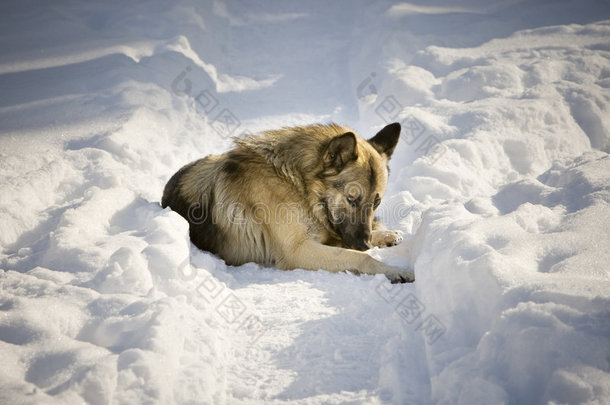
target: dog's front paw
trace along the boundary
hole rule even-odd
[[[368,255],[364,254],[365,259],[364,264],[359,270],[359,273],[370,274],[384,274],[393,284],[398,283],[405,283],[414,282],[415,280],[414,272],[386,264],[375,259]]]
[[[372,232],[371,245],[378,247],[389,247],[398,245],[403,239],[401,235],[394,231],[388,230],[374,230]]]
[[[409,271],[398,271],[396,272],[386,273],[386,277],[389,279],[392,284],[403,283],[411,283],[415,281],[414,273]]]

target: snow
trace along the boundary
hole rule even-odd
[[[259,3],[206,1],[77,3],[4,1],[0,15],[0,255],[0,403],[327,404],[489,404],[494,403],[605,404],[610,396],[610,15],[606,1],[562,2],[460,0],[456,2],[271,2]],[[189,244],[187,222],[159,204],[164,183],[183,163],[230,148],[232,136],[290,125],[329,121],[346,124],[368,137],[388,122],[401,121],[404,132],[391,162],[390,184],[379,212],[385,222],[404,236],[402,245],[369,253],[387,263],[416,271],[415,284],[393,286],[383,277],[298,270],[285,272],[251,263],[235,268]]]

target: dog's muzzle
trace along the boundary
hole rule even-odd
[[[344,237],[344,242],[347,247],[351,249],[362,251],[368,250],[372,247],[371,242],[371,237],[370,232],[365,231],[361,231],[354,237]]]
[[[353,249],[361,251],[365,251],[371,248],[372,246],[369,241],[361,240],[359,241],[357,241],[355,245],[351,248]]]

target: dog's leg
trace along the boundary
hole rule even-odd
[[[312,240],[306,240],[291,249],[287,250],[288,254],[282,255],[282,259],[278,261],[277,265],[281,268],[288,269],[300,268],[310,270],[317,270],[322,269],[333,272],[352,271],[365,274],[384,274],[393,283],[414,282],[414,273],[388,265],[373,258],[366,253],[354,250],[328,246],[324,245]]]
[[[402,241],[402,236],[396,232],[388,229],[384,224],[377,220],[374,220],[372,229],[371,238],[371,245],[378,247],[389,247],[397,245]]]

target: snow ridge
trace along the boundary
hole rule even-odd
[[[0,402],[31,404],[89,403],[250,404],[605,403],[610,395],[610,272],[610,157],[610,11],[604,1],[547,3],[461,1],[450,6],[397,2],[316,3],[274,2],[256,5],[182,0],[125,3],[7,2],[0,16],[0,230]],[[385,278],[299,270],[284,272],[251,263],[236,268],[190,245],[186,221],[158,203],[166,180],[184,163],[231,147],[231,137],[283,126],[330,121],[351,125],[365,138],[393,120],[403,123],[402,137],[391,161],[390,185],[378,214],[406,240],[398,246],[368,252],[388,264],[415,269],[416,283],[392,286]]]

